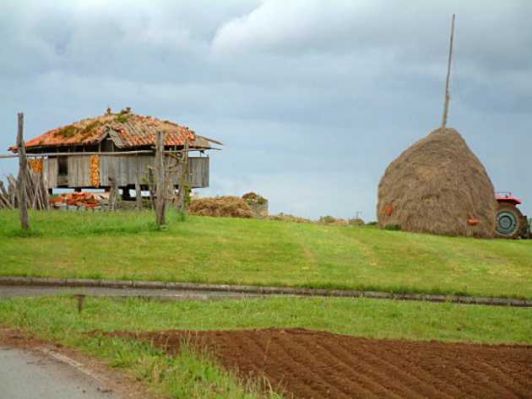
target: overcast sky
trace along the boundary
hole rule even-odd
[[[73,1],[41,1],[1,0],[0,11],[0,153],[15,141],[17,111],[25,111],[27,138],[83,118],[103,114],[108,105],[117,110],[131,105],[134,112],[172,120],[225,143],[224,150],[211,155],[211,188],[201,191],[201,195],[240,194],[255,190],[270,199],[271,210],[312,217],[328,214],[352,218],[358,210],[366,220],[374,219],[378,183],[387,165],[410,145],[440,124],[451,13],[457,14],[449,126],[457,128],[486,167],[498,191],[512,191],[526,201],[525,212],[532,213],[532,1],[462,1],[390,0],[338,1],[315,0]],[[16,163],[0,160],[0,175],[15,171]]]

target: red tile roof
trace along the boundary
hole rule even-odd
[[[123,111],[119,113],[107,113],[99,117],[85,119],[78,122],[51,130],[26,142],[27,150],[49,147],[80,146],[97,144],[109,135],[119,149],[132,149],[145,146],[155,145],[156,132],[161,131],[166,132],[165,146],[183,146],[188,136],[190,148],[211,148],[211,143],[222,144],[217,141],[200,136],[188,128],[166,120],[160,120],[153,117],[134,114],[129,111]],[[9,148],[16,151],[16,147]]]

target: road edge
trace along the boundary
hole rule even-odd
[[[326,297],[363,298],[437,302],[495,306],[532,307],[532,300],[496,297],[486,297],[413,293],[398,293],[378,291],[350,290],[306,288],[262,286],[194,283],[149,281],[94,279],[76,279],[70,278],[64,279],[41,277],[30,277],[0,276],[0,286],[28,286],[61,287],[92,287],[115,288],[135,288],[160,290],[208,291],[264,295]]]

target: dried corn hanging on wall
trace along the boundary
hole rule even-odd
[[[91,185],[95,187],[99,187],[100,185],[100,159],[99,155],[92,155],[90,159],[90,169]]]
[[[44,161],[43,163],[43,158],[38,158],[36,159],[29,159],[28,161],[28,165],[31,170],[36,173],[42,173],[43,171]]]

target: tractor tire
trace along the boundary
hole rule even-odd
[[[521,237],[525,232],[527,228],[527,223],[526,219],[520,211],[515,205],[506,203],[499,203],[497,214],[496,232],[499,237],[513,239]]]

